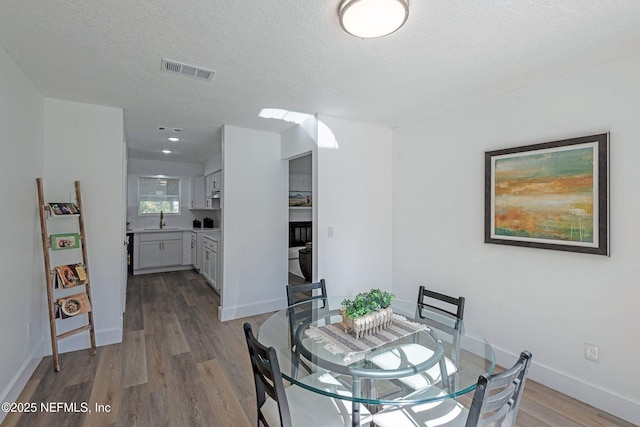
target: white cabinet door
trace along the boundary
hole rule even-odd
[[[209,280],[212,285],[214,289],[220,293],[219,281],[217,280],[218,260],[218,254],[215,252],[211,252],[210,269],[210,275]]]
[[[190,240],[191,244],[191,263],[196,270],[198,268],[197,263],[197,238],[193,238]]]
[[[178,265],[182,264],[183,255],[182,254],[183,249],[182,244],[182,240],[170,240],[166,241],[152,241],[140,242],[140,248],[139,252],[140,262],[140,268],[153,268],[158,267]]]
[[[139,242],[139,264],[140,268],[150,268],[162,266],[162,256],[161,241],[150,241],[146,242]]]
[[[208,283],[210,280],[210,274],[211,254],[211,250],[205,246],[204,250],[203,259],[203,264],[201,272],[203,276],[207,279]]]
[[[202,233],[197,233],[196,248],[196,269],[202,273],[203,265],[204,238],[204,234]]]
[[[162,265],[164,266],[181,265],[183,258],[183,249],[182,240],[169,240],[162,242]]]
[[[197,209],[205,208],[205,178],[202,176],[197,176],[190,178],[192,179],[191,194],[191,208]]]

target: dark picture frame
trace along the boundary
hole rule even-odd
[[[609,256],[609,133],[592,135],[485,152],[485,243],[489,243],[603,255]]]

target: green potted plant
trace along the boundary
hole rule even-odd
[[[391,292],[383,291],[379,289],[371,289],[370,291],[357,294],[353,300],[349,299],[343,300],[339,311],[342,316],[342,322],[345,332],[353,331],[357,338],[368,334],[377,332],[380,328],[386,328],[391,324],[392,318],[392,311],[390,306],[394,296]]]

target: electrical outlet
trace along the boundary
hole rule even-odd
[[[599,348],[597,345],[585,342],[584,347],[584,355],[585,359],[595,362],[599,362]]]

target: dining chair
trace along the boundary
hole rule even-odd
[[[397,379],[401,383],[413,390],[420,390],[438,383],[442,381],[444,389],[451,390],[451,385],[449,381],[456,381],[457,363],[459,355],[459,329],[464,315],[465,297],[454,297],[426,289],[425,286],[419,286],[415,318],[422,322],[435,327],[451,336],[451,358],[445,358],[444,363],[436,365],[424,372]],[[422,362],[432,357],[434,353],[431,349],[417,343],[407,343],[395,347],[371,358],[372,363],[384,369],[396,369],[403,363],[409,362],[414,365]],[[428,308],[433,312],[439,313],[444,316],[426,316],[424,309]]]
[[[297,285],[292,285],[290,284],[286,285],[287,300],[288,307],[299,302],[317,299],[327,299],[327,294],[325,280],[322,279],[318,282],[308,283]],[[314,290],[319,290],[320,292],[314,295]]]
[[[267,427],[319,426],[326,427],[346,427],[351,426],[351,402],[327,397],[308,390],[300,386],[292,386],[285,388],[275,348],[262,345],[255,339],[250,323],[244,323],[244,331],[253,372],[257,402],[257,425]],[[329,375],[319,373],[305,378],[308,382],[312,381],[321,383],[334,393],[346,395],[350,394],[342,385]],[[360,410],[360,426],[370,425],[371,413],[363,406]]]
[[[442,391],[435,387],[426,388],[425,393],[429,393],[434,397],[440,397],[444,400],[418,405],[404,407],[400,406],[384,408],[373,416],[373,423],[379,427],[409,427],[422,426],[429,427],[433,426],[444,427],[478,427],[491,426],[514,427],[520,402],[532,356],[531,352],[523,351],[515,365],[506,371],[491,375],[481,375],[478,379],[471,404],[468,410],[454,399],[447,399]]]
[[[297,285],[286,284],[287,303],[289,307],[288,320],[289,318],[290,343],[292,354],[292,373],[296,378],[298,367],[301,363],[310,373],[311,369],[305,363],[301,361],[295,345],[295,335],[299,324],[310,317],[311,305],[291,307],[295,304],[307,301],[322,300],[321,309],[325,308],[327,295],[325,279],[321,279],[320,281],[316,282]],[[314,294],[314,290],[319,292]]]

